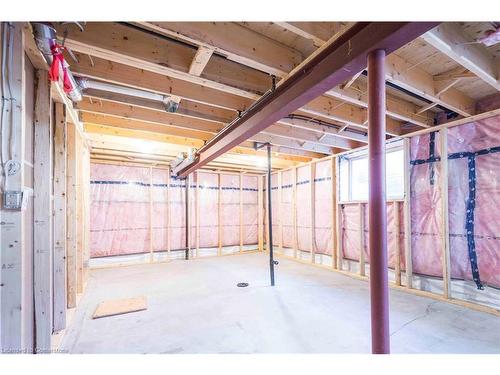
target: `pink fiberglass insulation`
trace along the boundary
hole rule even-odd
[[[481,283],[492,286],[500,287],[500,222],[497,218],[500,201],[500,152],[482,152],[478,155],[465,154],[496,148],[500,146],[500,115],[448,129],[448,153],[451,158],[448,162],[449,178],[449,217],[451,277],[460,279],[473,280],[467,236],[466,221],[470,189],[475,188],[475,204],[473,208],[473,222],[474,226],[472,231],[475,246],[474,250],[477,257],[478,272]],[[474,161],[474,172],[469,167],[469,161],[472,157]],[[469,185],[469,178],[475,176],[474,185]]]
[[[359,261],[361,242],[365,253],[365,263],[369,264],[369,252],[368,209],[366,203],[359,204],[356,203],[352,204],[344,204],[341,213],[341,221],[343,248],[343,257],[346,259]],[[387,202],[388,254],[388,264],[390,268],[394,269],[398,245],[397,241],[396,216],[395,205],[391,202]],[[404,254],[404,239],[403,202],[399,203],[399,229],[400,235],[399,239],[400,265],[401,269],[404,270],[405,261]],[[364,234],[362,239],[360,235],[360,207],[363,211],[364,223]]]
[[[282,222],[283,247],[288,248],[294,248],[294,238],[295,236],[294,231],[294,227],[293,220],[294,222],[293,203],[293,190],[294,178],[292,169],[282,172],[282,197],[281,210],[280,214]]]
[[[90,217],[91,229],[90,256],[94,257],[149,252],[150,243],[149,232],[149,194],[150,174],[149,168],[112,165],[91,163],[91,202]]]
[[[442,194],[440,186],[441,170],[440,162],[436,158],[440,156],[440,137],[438,133],[429,133],[420,136],[412,137],[410,144],[411,172],[410,183],[411,191],[410,195],[411,203],[412,261],[413,273],[418,274],[442,277],[442,262],[441,253],[443,237],[441,226],[442,216],[442,210],[441,206]],[[433,143],[431,137],[435,137]],[[421,161],[429,161],[420,164]]]
[[[242,180],[242,186],[243,222],[243,245],[258,244],[258,219],[259,221],[258,213],[259,209],[258,204],[258,176],[249,176],[243,175]]]
[[[199,244],[202,248],[218,246],[218,191],[219,187],[218,182],[218,175],[200,172],[198,174],[199,193],[199,227]]]
[[[298,243],[298,250],[311,252],[311,212],[312,214],[311,205],[311,165],[308,165],[297,168],[297,184],[296,188],[297,200],[296,204],[297,206],[297,221]]]
[[[239,175],[227,175],[221,174],[220,178],[221,184],[220,188],[221,210],[221,224],[222,228],[221,232],[222,240],[222,246],[230,246],[239,245],[240,227],[240,181]]]
[[[169,238],[167,217],[168,209],[168,191],[167,184],[169,180],[168,170],[162,169],[158,169],[152,168],[152,179],[153,185],[152,189],[153,211],[152,215],[153,223],[153,228],[152,233],[153,239],[153,251],[166,251],[168,248],[168,238]]]
[[[169,194],[169,223],[170,245],[170,250],[185,249],[186,247],[186,209],[185,192],[187,180],[170,177]]]
[[[332,201],[333,197],[332,192],[332,181],[331,177],[332,167],[332,160],[325,160],[316,163],[315,169],[316,168],[314,185],[315,193],[315,244],[314,242],[315,253],[331,255],[332,253],[332,212],[333,206]]]
[[[343,258],[346,259],[359,261],[360,255],[360,227],[359,225],[360,205],[356,204],[344,204],[342,207],[341,218],[342,240]]]

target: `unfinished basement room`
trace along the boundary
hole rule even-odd
[[[1,175],[0,360],[16,353],[47,354],[58,359],[68,354],[161,354],[164,358],[187,354],[494,354],[498,365],[500,337],[500,21],[278,21],[285,16],[267,12],[268,21],[124,21],[110,13],[105,21],[1,21]],[[172,19],[167,12],[149,18]]]

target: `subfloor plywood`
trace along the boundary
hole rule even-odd
[[[276,287],[269,286],[268,258],[265,253],[248,254],[155,264],[150,264],[95,270],[91,271],[88,286],[77,308],[75,317],[60,347],[61,351],[73,353],[371,353],[369,283],[334,272],[280,257],[276,270]],[[500,319],[495,316],[398,290],[390,289],[390,328],[392,353],[500,353]],[[103,300],[125,298],[142,295],[148,298],[148,309],[138,314],[124,314],[101,319],[91,319],[95,308]],[[240,282],[249,282],[249,287],[239,288],[235,285]]]
[[[118,315],[147,310],[147,304],[146,297],[142,296],[132,298],[120,299],[107,300],[100,303],[97,307],[92,317],[94,319]]]

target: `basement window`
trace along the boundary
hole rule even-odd
[[[365,150],[346,156],[341,159],[339,168],[340,198],[341,202],[360,201],[368,201],[369,176],[367,150]],[[386,162],[386,189],[387,199],[403,199],[404,195],[404,156],[402,146],[402,142],[398,141],[387,145]]]

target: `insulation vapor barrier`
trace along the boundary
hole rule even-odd
[[[170,177],[167,169],[91,163],[91,236],[90,255],[94,258],[140,254],[174,252],[186,249],[186,186],[187,180]],[[223,253],[238,251],[240,244],[240,215],[242,219],[241,235],[243,250],[256,247],[258,240],[258,176],[242,176],[240,185],[240,176],[199,172],[190,181],[189,190],[189,224],[190,230],[189,247],[195,249],[198,241],[199,249],[211,249],[210,255],[216,255],[220,240]],[[197,234],[196,218],[197,213],[199,226]]]
[[[500,168],[500,135],[494,130],[499,128],[499,116],[447,129],[446,157],[448,161],[448,175],[442,176],[442,141],[439,131],[410,138],[410,162],[404,167],[402,141],[392,142],[386,163],[391,163],[391,172],[388,176],[388,193],[392,198],[387,202],[388,256],[389,278],[395,280],[397,271],[402,273],[401,283],[406,284],[405,229],[403,179],[403,167],[410,171],[410,188],[411,258],[413,287],[439,294],[444,291],[443,268],[444,233],[443,228],[443,178],[448,178],[448,200],[451,289],[451,296],[499,308],[500,297],[500,223],[495,220],[491,207],[499,207],[500,199],[498,172]],[[272,174],[273,229],[275,250],[306,260],[311,260],[310,253],[314,251],[316,263],[331,265],[331,257],[334,246],[332,233],[333,205],[332,165],[328,158],[314,163]],[[367,275],[369,275],[369,250],[368,211],[366,200],[348,200],[347,182],[350,173],[344,162],[351,157],[358,163],[357,174],[369,173],[361,164],[364,155],[358,152],[341,159],[339,167],[340,188],[339,222],[342,265],[349,271],[359,273],[360,255],[363,251]],[[363,191],[361,182],[356,188],[358,197]],[[368,185],[366,174],[364,183]]]
[[[451,296],[500,308],[500,221],[495,219],[495,207],[500,207],[500,131],[500,115],[448,129],[447,156],[441,155],[442,141],[439,131],[410,138],[410,184],[411,246],[412,259],[413,287],[441,294],[443,290],[443,249],[444,243],[442,202],[443,196],[442,179],[448,177],[448,200],[450,267],[452,285]],[[369,261],[368,209],[366,203],[341,203],[340,223],[343,254],[342,258],[359,263],[360,251],[365,251],[365,262]],[[388,251],[389,267],[395,269],[396,251],[400,250],[400,269],[405,272],[403,201],[396,205],[394,201],[387,204],[388,232]],[[441,176],[442,157],[448,157],[448,176]],[[360,234],[361,217],[364,222],[364,233]]]
[[[500,207],[500,188],[498,174],[500,170],[500,135],[498,131],[500,116],[491,118],[448,129],[448,184],[451,278],[475,282],[477,289],[482,290],[487,285],[497,288],[500,287],[500,222],[494,218],[496,213],[491,207]],[[441,204],[442,194],[440,187],[440,167],[442,156],[437,151],[441,141],[438,133],[431,133],[424,136],[414,137],[411,142],[412,170],[411,178],[412,184],[412,227],[413,263],[414,273],[432,276],[442,277],[441,259],[442,255],[442,237],[440,222],[442,218]]]
[[[368,207],[366,203],[343,203],[341,207],[340,223],[342,246],[343,251],[342,255],[344,259],[355,261],[359,261],[361,250],[365,255],[365,263],[369,265],[369,256],[370,254],[368,245],[369,241],[368,220]],[[400,269],[405,270],[404,246],[404,224],[403,203],[387,202],[387,222],[388,234],[387,238],[388,256],[388,265],[390,269],[395,269],[397,254],[398,249],[400,256]],[[364,226],[362,235],[360,232],[360,223],[363,219]],[[398,222],[399,226],[395,227]]]

